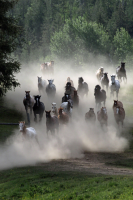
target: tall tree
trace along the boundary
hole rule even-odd
[[[17,27],[17,22],[9,13],[11,12],[9,12],[17,2],[17,0],[11,0],[13,1],[7,0],[0,0],[0,22],[1,20],[0,27],[0,94],[1,96],[5,94],[8,90],[12,90],[13,87],[14,89],[21,84],[15,79],[15,77],[14,73],[16,73],[20,71],[20,63],[14,58],[13,58],[11,54],[14,52],[18,44],[18,40],[16,39],[21,31],[22,31],[20,27],[18,25]]]

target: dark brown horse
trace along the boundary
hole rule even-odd
[[[94,94],[95,98],[96,106],[98,105],[100,108],[102,101],[105,107],[106,97],[106,91],[100,88],[102,87],[100,85],[96,85],[94,90]]]
[[[127,79],[125,67],[125,63],[123,62],[121,62],[121,66],[118,66],[116,69],[116,73],[119,80],[122,81],[122,77],[123,79],[123,80],[126,84],[127,80]]]
[[[85,121],[88,122],[95,123],[96,121],[96,116],[94,110],[94,108],[90,108],[90,109],[85,115]]]
[[[30,113],[32,116],[32,110],[35,102],[33,97],[30,95],[30,91],[25,91],[25,96],[23,100],[23,103],[25,107],[26,113],[28,113],[28,107],[30,109]]]
[[[106,127],[108,124],[108,118],[107,111],[106,107],[102,107],[101,110],[100,109],[97,113],[97,118],[101,125],[102,127],[105,123]]]
[[[123,107],[117,106],[118,107],[114,107],[113,110],[116,123],[119,125],[120,121],[121,123],[123,128],[123,122],[125,118],[125,111]]]
[[[51,110],[49,111],[45,111],[46,115],[46,130],[48,135],[49,130],[53,135],[55,132],[56,129],[58,133],[59,125],[59,121],[57,116],[51,116],[50,112],[51,112]]]
[[[108,73],[103,73],[103,75],[101,79],[101,83],[103,90],[104,88],[105,85],[106,87],[107,92],[108,90],[109,82]]]
[[[69,121],[69,115],[68,117],[67,113],[63,112],[63,108],[60,107],[58,110],[58,115],[59,123],[62,124],[67,124]]]

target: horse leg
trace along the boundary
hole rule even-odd
[[[34,114],[34,121],[37,122],[37,117],[35,111]]]

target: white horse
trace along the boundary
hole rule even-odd
[[[37,142],[38,144],[38,140],[36,131],[33,127],[29,127],[27,128],[25,124],[25,121],[20,121],[19,124],[19,129],[21,133],[22,131],[23,137],[24,135],[27,139],[34,138]]]
[[[118,100],[118,95],[120,87],[120,83],[119,80],[115,80],[116,75],[111,75],[111,81],[109,85],[110,89],[110,96],[112,96],[113,95],[114,97],[114,92],[116,92],[116,96]]]
[[[52,108],[51,113],[52,111],[52,116],[58,116],[58,113],[56,103],[53,102],[52,104]]]
[[[97,70],[96,74],[97,80],[100,81],[101,81],[102,76],[103,76],[104,69],[105,68],[101,67]]]
[[[47,81],[42,79],[43,78],[38,76],[37,79],[38,77],[38,86],[39,94],[42,90],[42,92],[45,91],[46,85],[47,85]]]
[[[60,107],[63,108],[63,112],[64,112],[70,116],[72,115],[73,103],[71,99],[67,100],[67,102],[63,102]]]

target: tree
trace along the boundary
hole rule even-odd
[[[20,27],[18,25],[17,27],[17,22],[15,18],[14,18],[9,14],[10,8],[11,10],[17,1],[15,0],[9,1],[11,0],[0,0],[0,88],[0,94],[1,96],[5,94],[8,90],[12,90],[13,87],[14,89],[21,84],[15,79],[15,77],[14,73],[16,73],[20,71],[20,64],[16,59],[12,57],[12,54],[15,50],[18,44],[18,42],[17,38],[20,32],[22,31]]]

